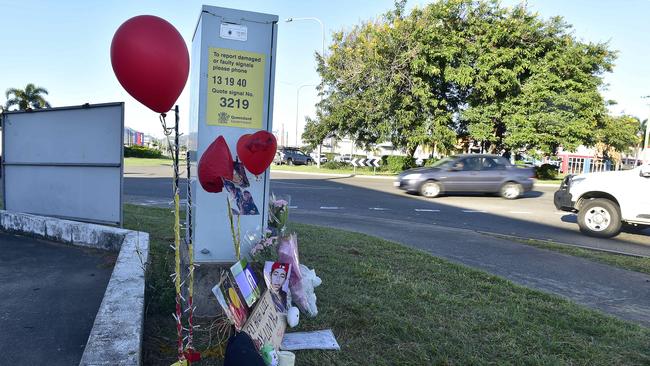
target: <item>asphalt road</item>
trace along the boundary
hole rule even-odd
[[[271,186],[274,193],[290,195],[294,212],[318,215],[326,211],[350,215],[359,219],[372,218],[397,220],[403,223],[406,231],[412,223],[464,229],[482,232],[537,239],[646,256],[650,256],[650,229],[634,232],[624,232],[612,239],[601,239],[585,236],[579,232],[576,215],[556,210],[553,204],[554,187],[538,187],[518,200],[507,200],[491,195],[477,194],[451,195],[430,199],[405,193],[394,188],[391,180],[381,179],[310,176],[274,172]]]
[[[387,219],[400,221],[405,232],[412,231],[411,224],[435,225],[439,227],[458,228],[480,232],[536,239],[650,257],[650,229],[640,230],[636,232],[624,232],[612,239],[601,239],[585,236],[579,232],[576,215],[556,210],[553,204],[553,193],[556,187],[538,187],[518,200],[506,200],[499,197],[479,194],[467,195],[452,195],[429,199],[405,193],[394,188],[390,179],[321,176],[276,172],[272,172],[271,191],[277,194],[291,196],[292,213],[298,216],[308,215],[312,218],[329,213],[347,217],[351,227],[376,220]],[[171,179],[160,175],[168,174],[169,167],[127,170],[124,189],[127,202],[163,206],[171,202]],[[180,190],[184,198],[185,184],[184,179]]]
[[[4,233],[0,233],[0,292],[3,296],[0,305],[0,365],[74,365],[79,363],[112,272],[115,256],[109,253]]]

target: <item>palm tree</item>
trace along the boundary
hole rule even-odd
[[[4,109],[6,110],[17,105],[19,110],[34,109],[49,108],[52,106],[44,99],[43,94],[47,95],[48,91],[44,88],[36,87],[33,83],[29,83],[24,90],[13,88],[7,89],[6,94],[7,101]]]

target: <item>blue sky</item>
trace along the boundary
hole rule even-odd
[[[160,137],[161,131],[157,115],[141,105],[123,91],[112,71],[109,52],[112,37],[118,26],[131,17],[143,14],[160,16],[175,25],[189,46],[202,4],[220,6],[276,14],[283,20],[289,17],[318,17],[325,23],[327,41],[332,31],[349,28],[363,20],[374,18],[393,7],[393,0],[340,1],[293,1],[283,0],[215,1],[211,2],[193,1],[14,1],[0,0],[0,103],[5,103],[4,92],[9,87],[23,87],[30,81],[49,90],[48,100],[55,106],[126,101],[125,125]],[[596,42],[607,41],[619,54],[614,72],[605,77],[609,86],[604,95],[619,102],[611,111],[616,114],[624,112],[643,118],[650,116],[650,100],[642,100],[641,96],[650,94],[650,42],[648,38],[647,16],[650,12],[650,0],[570,0],[528,0],[528,7],[545,18],[559,14],[574,26],[575,35],[582,40]],[[290,141],[294,141],[296,113],[296,90],[299,85],[319,83],[313,53],[321,48],[320,27],[316,22],[303,21],[279,24],[274,115],[275,130],[283,124],[290,133]],[[306,87],[300,91],[299,114],[302,127],[305,115],[313,115],[317,97],[314,88]],[[181,110],[188,111],[189,84],[179,99]],[[410,0],[409,8],[429,2]],[[503,5],[515,4],[520,1],[508,0]],[[186,117],[181,128],[186,131]]]

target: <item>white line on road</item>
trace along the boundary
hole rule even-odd
[[[462,210],[462,212],[467,213],[487,213],[487,211],[481,210]]]
[[[296,209],[299,207],[297,206],[289,206],[290,209]]]
[[[440,212],[440,210],[436,209],[415,209],[416,212]]]
[[[325,210],[337,210],[341,208],[342,207],[332,206],[321,206],[320,209]]]
[[[383,211],[390,210],[386,208],[374,207],[372,207],[368,209],[371,209],[369,210]]]

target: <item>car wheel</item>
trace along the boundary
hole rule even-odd
[[[581,232],[589,236],[607,238],[617,235],[620,231],[622,225],[618,205],[607,199],[592,199],[583,204],[578,213],[578,222]]]
[[[428,198],[433,198],[439,196],[442,190],[441,186],[438,182],[430,180],[425,182],[421,185],[419,190],[421,195]]]
[[[519,198],[522,194],[523,192],[523,188],[520,184],[513,182],[507,182],[501,187],[499,192],[500,196],[506,199],[510,199],[511,200]]]
[[[313,163],[313,161],[308,159],[306,162],[306,165],[311,166]]]
[[[288,160],[287,158],[287,165],[291,165],[289,166],[293,165],[293,161],[290,157]]]

